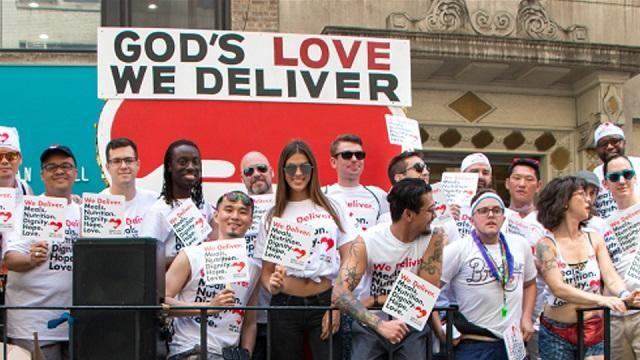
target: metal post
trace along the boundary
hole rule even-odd
[[[584,359],[585,354],[584,343],[584,311],[579,309],[577,312],[577,329],[578,335],[577,333],[578,340],[577,338],[578,344],[578,351],[577,358],[580,360]]]
[[[446,313],[446,343],[447,359],[452,360],[454,359],[453,344],[453,318],[452,311],[456,311],[449,308],[447,308]]]
[[[271,309],[267,309],[267,325],[266,323],[267,329],[267,342],[266,346],[267,354],[267,360],[271,360],[271,318]]]
[[[604,313],[604,356],[605,360],[610,360],[611,335],[610,331],[611,319],[610,309],[605,307]]]
[[[3,318],[3,359],[7,359],[7,353],[8,339],[7,335],[8,317],[8,312],[6,309],[2,309],[4,315]]]
[[[200,360],[207,360],[207,309],[201,309],[200,314]]]

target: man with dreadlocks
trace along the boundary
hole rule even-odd
[[[163,185],[160,197],[154,204],[144,218],[141,231],[141,237],[151,237],[165,243],[165,253],[167,261],[167,266],[169,266],[183,245],[167,221],[167,216],[185,200],[190,198],[194,202],[208,222],[212,222],[212,207],[204,200],[202,189],[201,166],[201,159],[200,152],[196,144],[188,140],[183,140],[174,141],[165,152],[164,160]]]

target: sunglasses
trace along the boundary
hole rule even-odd
[[[5,159],[10,162],[16,161],[19,157],[21,155],[17,152],[7,152],[5,153],[0,153],[0,160],[1,162],[4,158]]]
[[[611,172],[606,175],[607,180],[608,180],[612,182],[619,182],[621,179],[621,177],[625,177],[623,178],[628,181],[635,177],[636,173],[633,169],[628,169],[616,172]]]
[[[232,202],[236,202],[240,201],[243,205],[248,207],[253,208],[253,203],[254,205],[253,199],[248,196],[248,195],[241,191],[232,191],[222,195],[222,198],[224,198]]]
[[[304,163],[299,165],[295,164],[289,164],[284,167],[284,172],[285,170],[286,175],[292,177],[296,175],[298,169],[300,169],[301,173],[304,175],[309,175],[314,167],[309,163]]]
[[[254,174],[254,170],[260,173],[267,173],[269,168],[266,164],[258,164],[256,165],[251,167],[247,167],[243,169],[243,174],[247,177],[251,176]]]
[[[418,162],[411,166],[406,168],[404,171],[405,173],[413,168],[416,172],[421,173],[426,169],[428,171],[430,170],[426,163],[422,162]]]
[[[334,157],[336,157],[340,156],[342,159],[347,160],[351,160],[354,155],[357,160],[363,160],[367,154],[363,151],[344,151],[335,154]]]

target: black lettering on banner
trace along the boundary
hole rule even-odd
[[[125,92],[128,86],[133,94],[138,94],[140,90],[147,66],[140,66],[137,75],[135,74],[132,66],[124,66],[122,74],[120,74],[117,66],[110,66],[112,75],[116,89],[116,91],[120,94]]]
[[[360,99],[360,93],[357,91],[348,91],[348,89],[359,89],[359,73],[353,72],[336,72],[336,94],[337,98],[342,99]]]
[[[232,53],[235,57],[228,57],[224,55],[221,55],[218,60],[222,63],[228,65],[235,65],[239,64],[244,60],[245,56],[244,50],[237,44],[233,44],[233,42],[241,43],[245,38],[239,34],[230,33],[232,34],[226,34],[220,37],[219,48],[224,51]]]
[[[286,73],[287,75],[288,97],[296,97],[297,95],[296,79],[296,75],[294,70],[287,70]]]
[[[384,93],[390,101],[399,101],[399,97],[394,93],[398,86],[398,80],[393,74],[371,73],[369,75],[369,84],[370,100],[379,100],[379,93]],[[386,82],[386,84],[380,84],[380,82]]]
[[[169,60],[173,55],[175,51],[175,44],[172,37],[168,33],[162,32],[152,32],[147,38],[145,42],[145,50],[147,57],[151,60],[155,62],[165,62]],[[160,54],[156,52],[153,45],[156,40],[162,40],[165,44],[165,49],[164,54]]]
[[[222,75],[218,69],[212,68],[196,67],[197,87],[197,94],[216,94],[221,91],[223,82]],[[214,83],[212,87],[206,87],[205,80],[205,75],[212,75],[214,79]]]
[[[246,88],[238,88],[238,85],[249,85],[249,76],[250,72],[248,68],[229,68],[228,71],[229,91],[229,95],[241,95],[250,96],[250,90]]]
[[[174,77],[175,70],[175,66],[154,66],[152,70],[153,70],[153,78],[154,94],[173,94],[175,90],[175,86],[167,86],[164,84],[173,84],[175,81],[175,75]]]
[[[130,63],[134,62],[138,60],[141,52],[140,45],[136,44],[131,44],[127,45],[127,50],[130,54],[126,54],[123,50],[123,44],[124,40],[129,39],[134,41],[139,40],[139,35],[132,31],[124,31],[117,34],[114,40],[114,51],[117,58],[121,61],[126,63]]]
[[[186,62],[197,62],[202,61],[205,57],[207,53],[207,43],[201,35],[192,33],[180,33],[180,39],[181,61]],[[189,44],[192,42],[197,45],[197,52],[193,54],[189,54]]]
[[[257,85],[256,94],[258,96],[272,96],[279,97],[283,94],[281,89],[269,89],[265,88],[264,79],[264,69],[256,69],[256,81]]]
[[[328,76],[328,72],[324,71],[320,72],[320,76],[318,78],[317,82],[314,81],[309,71],[301,71],[302,77],[310,95],[313,98],[317,98],[319,97]]]

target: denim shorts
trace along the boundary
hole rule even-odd
[[[547,360],[554,360],[575,359],[578,351],[578,347],[572,344],[553,332],[541,325],[539,329],[539,336],[538,340],[539,344],[539,358]],[[585,357],[603,355],[604,353],[604,341],[600,341],[599,343],[585,348]],[[546,321],[554,326],[567,327],[573,325],[545,318]]]

